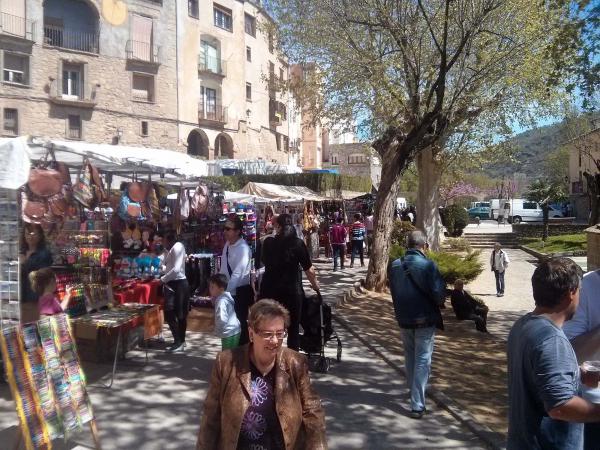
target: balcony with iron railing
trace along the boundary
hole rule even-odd
[[[30,41],[35,41],[35,22],[22,17],[17,16],[2,12],[0,14],[0,36],[3,35],[24,39]]]
[[[85,32],[48,24],[44,24],[44,43],[47,45],[56,47],[66,49],[90,53],[99,53],[99,34],[96,32]]]
[[[217,104],[215,105],[208,104],[206,105],[201,102],[198,109],[198,117],[199,123],[210,124],[219,124],[223,125],[228,121],[227,114],[227,108]]]
[[[226,61],[222,60],[218,58],[200,54],[199,59],[198,66],[198,70],[200,73],[204,73],[213,74],[222,77],[226,77]]]
[[[96,88],[94,88],[88,83],[82,82],[77,85],[77,95],[69,95],[63,92],[62,81],[55,79],[50,81],[49,97],[51,102],[56,104],[91,108],[95,107],[97,103],[97,95]]]
[[[126,56],[127,60],[146,63],[157,65],[160,64],[159,59],[159,54],[160,48],[150,43],[141,41],[129,40],[126,44]]]

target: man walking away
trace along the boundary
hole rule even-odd
[[[338,216],[334,225],[331,229],[330,234],[330,240],[333,252],[333,258],[334,266],[333,270],[336,271],[338,266],[338,259],[340,259],[340,266],[343,271],[344,268],[345,252],[347,232],[345,227],[343,224],[343,217]]]
[[[364,242],[366,234],[366,229],[364,225],[361,221],[362,217],[360,213],[356,213],[354,216],[355,220],[351,227],[350,231],[352,246],[351,258],[351,262],[350,267],[353,268],[354,266],[354,259],[357,253],[360,256],[361,267],[364,267],[364,253],[363,255]]]
[[[507,254],[502,249],[500,243],[495,243],[490,259],[491,270],[494,272],[496,280],[497,297],[501,297],[504,296],[505,286],[505,271],[510,261]]]
[[[402,332],[407,379],[407,383],[410,390],[411,418],[420,419],[426,410],[425,401],[425,392],[430,372],[436,327],[443,329],[442,319],[439,307],[444,302],[445,288],[445,283],[435,263],[426,257],[423,251],[426,239],[423,233],[417,230],[410,233],[408,237],[408,250],[403,258],[397,259],[389,267],[389,277],[393,302],[397,320]]]
[[[566,336],[570,339],[577,356],[580,362],[596,360],[600,360],[600,294],[600,269],[586,274],[581,281],[580,300],[579,305],[573,319],[566,322],[563,329]],[[585,423],[584,428],[584,450],[597,450],[600,446],[600,423]],[[594,404],[600,404],[600,387],[590,388],[586,386],[583,390],[582,396]]]
[[[562,330],[563,324],[572,318],[578,306],[581,271],[578,265],[568,258],[551,258],[542,262],[536,269],[532,277],[533,295],[536,307],[534,311],[523,316],[513,325],[508,338],[508,381],[509,409],[508,450],[536,449],[579,450],[583,448],[583,422],[600,421],[600,405],[594,404],[579,396],[582,380],[587,385],[598,386],[598,373],[580,371],[573,348]]]
[[[164,247],[168,252],[165,257],[164,262],[165,272],[160,281],[164,284],[165,302],[164,309],[165,319],[169,327],[174,339],[173,344],[165,349],[169,352],[180,352],[184,350],[185,346],[185,337],[187,325],[187,317],[189,310],[189,288],[185,273],[185,268],[186,252],[182,243],[176,241],[176,233],[173,231],[168,231],[164,238]]]

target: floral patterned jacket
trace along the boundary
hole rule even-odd
[[[196,447],[197,450],[236,450],[243,418],[251,400],[250,396],[251,376],[248,344],[235,349],[221,352],[217,356],[212,372],[209,389],[204,404],[204,410]],[[320,399],[310,382],[306,358],[295,351],[282,347],[279,351],[275,364],[276,369],[275,380],[275,399],[276,409],[284,439],[286,450],[304,449],[319,450],[326,450],[325,421]]]

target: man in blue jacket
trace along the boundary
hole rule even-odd
[[[410,390],[411,412],[411,418],[420,419],[425,411],[425,391],[430,372],[436,327],[443,329],[442,319],[439,307],[443,303],[445,295],[445,283],[435,263],[426,257],[423,252],[426,242],[424,234],[418,230],[410,233],[408,237],[408,250],[403,258],[398,259],[392,262],[389,269],[389,278],[396,317],[402,332],[407,380],[407,384]]]

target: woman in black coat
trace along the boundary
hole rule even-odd
[[[260,290],[260,298],[270,298],[279,302],[290,311],[290,326],[288,330],[287,347],[295,350],[299,350],[299,328],[302,303],[304,296],[301,269],[305,273],[313,289],[318,292],[320,289],[312,263],[305,243],[297,237],[292,218],[289,214],[282,214],[277,217],[276,226],[276,236],[265,240],[263,244],[262,257],[265,267],[265,272],[262,279]]]

